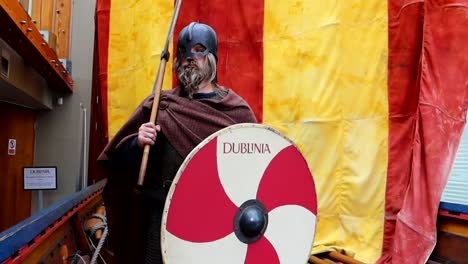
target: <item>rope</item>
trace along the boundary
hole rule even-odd
[[[107,220],[106,216],[102,214],[96,213],[91,216],[94,218],[98,218],[102,220],[104,222],[108,221]]]
[[[106,238],[108,234],[108,227],[106,226],[103,232],[103,234],[96,248],[96,249],[93,254],[90,264],[95,264],[99,255],[99,253],[103,246]]]
[[[85,230],[89,235],[88,239],[91,243],[94,249],[93,255],[90,264],[96,264],[98,256],[100,256],[103,261],[105,262],[100,255],[100,252],[103,246],[108,234],[107,220],[105,215],[97,213],[96,213],[91,216],[91,218],[96,218],[101,220],[102,222],[94,224],[93,226],[86,228],[85,229]],[[94,236],[97,230],[100,230],[103,229],[103,233],[100,239],[99,240],[97,247],[94,244],[92,240],[91,236]]]
[[[86,229],[87,233],[88,231],[90,236],[94,236],[94,234],[95,234],[97,230],[103,229],[107,227],[107,224],[104,222],[100,222],[102,223],[98,223],[91,227]]]

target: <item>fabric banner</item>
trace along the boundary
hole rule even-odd
[[[453,163],[466,120],[468,78],[467,74],[468,68],[468,49],[465,44],[468,39],[468,33],[465,28],[468,24],[468,1],[439,1],[390,1],[389,12],[389,81],[388,85],[389,105],[389,159],[387,179],[384,249],[380,262],[405,263],[425,263],[435,246],[436,240],[436,224],[439,202]]]
[[[246,99],[261,122],[273,126],[295,142],[307,160],[316,184],[318,200],[318,221],[313,254],[337,249],[365,263],[425,263],[436,243],[436,224],[438,204],[455,156],[466,120],[468,77],[468,51],[464,44],[468,39],[468,0],[391,0],[325,1],[303,0],[259,0],[243,1],[233,0],[205,1],[183,1],[175,35],[192,20],[210,24],[218,33],[219,45],[218,79],[221,85],[231,88]],[[164,0],[97,0],[97,29],[101,120],[105,135],[112,137],[144,97],[151,93],[175,2]],[[170,61],[164,79],[164,89],[171,89],[175,84]]]

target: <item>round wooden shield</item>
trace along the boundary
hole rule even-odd
[[[218,131],[202,142],[188,155],[177,174],[168,195],[162,221],[161,234],[163,257],[165,264],[195,264],[226,263],[239,264],[244,263],[257,264],[270,263],[292,264],[307,263],[314,240],[316,225],[317,203],[314,181],[306,161],[296,146],[288,139],[272,128],[264,125],[254,124],[238,124]]]

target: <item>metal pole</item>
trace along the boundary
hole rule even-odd
[[[83,185],[82,183],[83,189],[87,187],[88,185],[88,176],[87,171],[88,173],[87,165],[88,161],[87,152],[87,109],[85,108],[83,108],[83,143],[82,141],[83,147],[83,175],[82,180],[83,178]]]
[[[81,153],[80,162],[81,160],[80,169],[80,174],[78,184],[78,190],[81,190],[87,187],[87,110],[84,106],[83,103],[80,103],[80,106],[83,118],[82,119],[82,134],[81,149]]]

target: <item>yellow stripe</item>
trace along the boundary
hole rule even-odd
[[[113,0],[111,6],[109,45],[108,76],[108,98],[109,132],[111,138],[128,118],[142,99],[149,95],[152,91],[160,59],[160,54],[163,50],[173,11],[173,2],[164,0]],[[168,89],[172,87],[172,63],[168,63],[166,69],[163,88]]]
[[[361,261],[372,263],[380,256],[383,236],[384,205],[387,168],[388,123],[387,76],[387,2],[378,0],[345,1],[265,0],[264,43],[264,122],[280,130],[293,140],[303,152],[313,173],[316,184],[319,205],[318,220],[314,251],[328,250],[332,247],[342,248]]]

